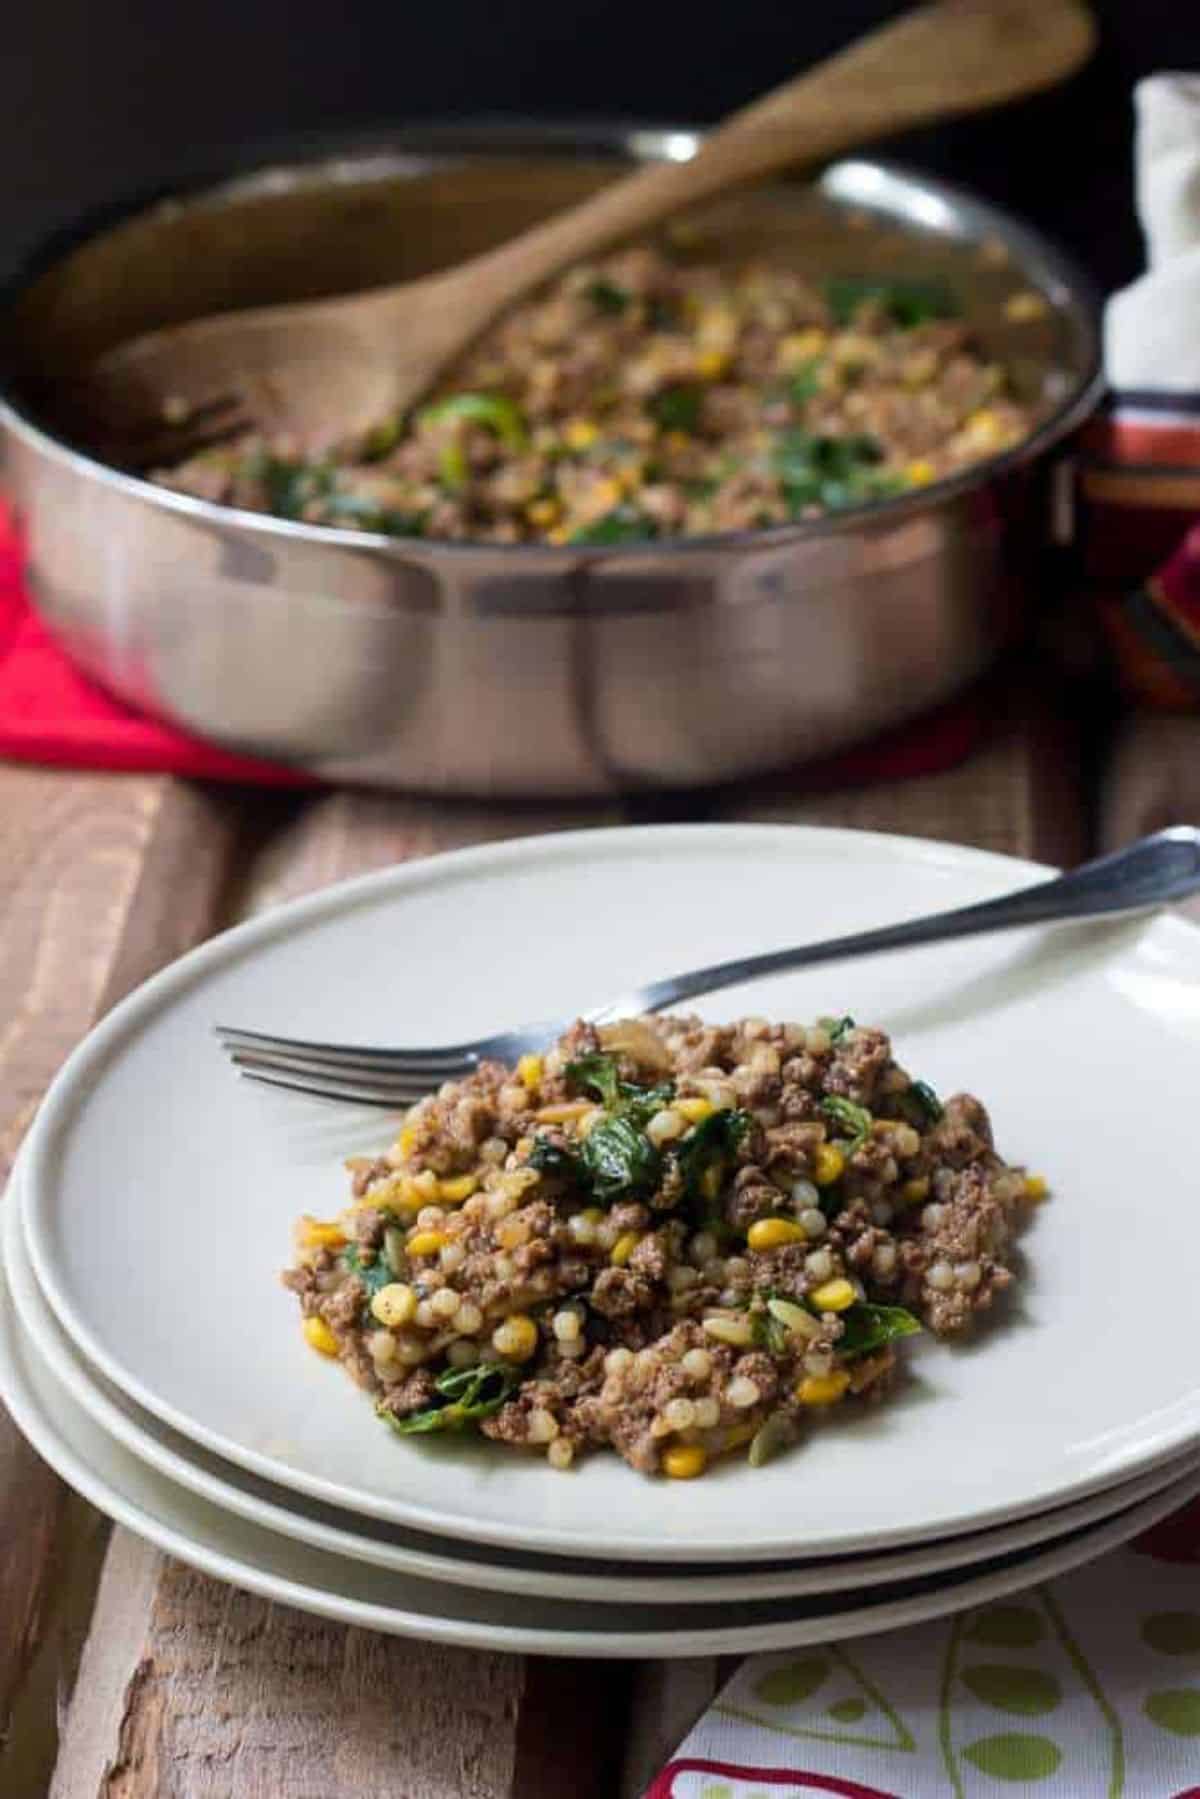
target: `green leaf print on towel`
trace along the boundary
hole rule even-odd
[[[983,1773],[1002,1780],[1026,1782],[1047,1778],[1057,1772],[1063,1760],[1063,1754],[1056,1744],[1042,1736],[1020,1733],[1002,1733],[976,1741],[963,1750],[964,1757]]]
[[[1049,1591],[1041,1589],[1024,1603],[995,1606],[954,1621],[948,1634],[942,1677],[939,1730],[943,1762],[954,1799],[976,1799],[996,1792],[996,1781],[1026,1785],[1056,1776],[1053,1793],[1098,1799],[1121,1799],[1125,1785],[1125,1752],[1121,1724]],[[1074,1716],[1060,1740],[1052,1725],[1034,1730],[1001,1728],[1001,1718],[1050,1718],[1062,1706]],[[1081,1763],[1080,1715],[1085,1718],[1086,1768]],[[987,1645],[987,1659],[977,1653],[978,1645]],[[1099,1785],[1097,1761],[1105,1772]]]

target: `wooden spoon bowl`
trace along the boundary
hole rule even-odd
[[[69,409],[91,442],[112,460],[139,467],[177,459],[202,444],[250,428],[292,437],[305,451],[359,438],[374,422],[406,412],[495,317],[563,268],[651,228],[689,206],[781,169],[819,160],[902,128],[976,110],[1046,87],[1073,72],[1091,52],[1095,32],[1082,0],[942,0],[907,14],[729,118],[689,161],[647,166],[496,249],[416,281],[339,298],[225,313],[146,334],[106,354],[73,386]]]

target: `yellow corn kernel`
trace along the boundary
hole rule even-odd
[[[821,1187],[830,1185],[841,1177],[845,1169],[845,1158],[842,1151],[832,1144],[820,1144],[815,1152],[813,1178],[816,1184]]]
[[[397,1329],[411,1322],[416,1312],[418,1303],[417,1296],[412,1287],[403,1282],[393,1282],[383,1287],[372,1298],[370,1308],[373,1317],[381,1324],[390,1329]]]
[[[806,1241],[806,1233],[801,1225],[795,1221],[782,1217],[767,1217],[756,1221],[751,1225],[747,1234],[747,1241],[750,1249],[757,1252],[764,1252],[789,1244]]]
[[[563,431],[563,438],[570,449],[578,451],[586,450],[596,443],[600,435],[598,425],[592,420],[585,418],[578,418],[568,422]]]
[[[622,1267],[627,1264],[633,1252],[641,1240],[644,1233],[637,1231],[629,1231],[619,1236],[613,1247],[610,1256],[610,1261],[614,1266]]]
[[[616,507],[624,496],[621,483],[614,479],[606,479],[597,483],[589,495],[589,506],[592,517],[599,517]]]
[[[1024,1182],[1023,1197],[1027,1202],[1038,1203],[1047,1197],[1049,1190],[1048,1184],[1044,1177],[1037,1175],[1026,1175]]]
[[[561,516],[562,508],[560,503],[556,498],[547,496],[530,503],[525,509],[528,520],[536,526],[543,528],[557,523]]]
[[[673,1101],[673,1108],[680,1113],[691,1123],[696,1124],[713,1114],[715,1108],[711,1100],[700,1096],[696,1096]]]
[[[407,1158],[412,1152],[417,1139],[418,1132],[416,1125],[406,1125],[400,1133],[397,1143],[397,1147],[402,1158]]]
[[[709,349],[700,351],[696,358],[696,372],[701,379],[715,380],[725,373],[729,366],[730,358],[727,352],[715,349]]]
[[[532,1091],[538,1088],[543,1077],[544,1060],[541,1055],[527,1054],[520,1057],[517,1064],[517,1077],[527,1090]]]
[[[827,332],[815,327],[799,332],[789,334],[782,339],[778,352],[778,364],[785,369],[793,367],[819,354],[826,348],[828,341]]]
[[[347,1241],[347,1237],[338,1224],[331,1222],[324,1222],[307,1217],[301,1220],[298,1233],[299,1246],[309,1248],[316,1247],[341,1248]]]
[[[339,1348],[338,1341],[333,1331],[321,1317],[314,1315],[304,1319],[302,1329],[305,1339],[310,1346],[320,1354],[331,1357],[337,1356]]]
[[[564,545],[570,540],[571,530],[565,526],[558,526],[547,533],[547,541],[554,545]]]
[[[429,1256],[435,1254],[446,1245],[448,1238],[444,1232],[436,1230],[418,1230],[411,1235],[407,1241],[406,1248],[409,1256]]]
[[[738,319],[732,308],[724,304],[713,304],[702,307],[697,322],[697,336],[700,347],[706,351],[730,352],[736,342],[738,334]]]
[[[810,1406],[822,1406],[835,1403],[842,1398],[849,1385],[850,1377],[846,1371],[838,1370],[826,1376],[806,1376],[797,1387],[795,1397],[799,1403]]]
[[[1048,310],[1048,303],[1042,295],[1030,289],[1013,295],[1005,302],[1005,314],[1013,322],[1029,322],[1045,316]]]
[[[984,448],[998,447],[1004,439],[1003,428],[995,413],[987,408],[981,408],[969,416],[966,422],[966,432],[973,446]]]
[[[675,1444],[665,1450],[662,1457],[662,1471],[670,1479],[691,1479],[703,1474],[707,1464],[706,1450],[700,1444]]]
[[[474,1193],[478,1185],[478,1176],[474,1173],[468,1173],[454,1177],[440,1179],[438,1197],[441,1202],[452,1204],[461,1203]]]
[[[915,1177],[905,1182],[902,1186],[900,1192],[900,1198],[904,1204],[911,1205],[924,1202],[928,1197],[930,1190],[930,1182],[928,1177]]]
[[[839,1277],[824,1283],[812,1291],[808,1296],[814,1306],[820,1311],[842,1312],[856,1302],[858,1295],[852,1283],[845,1278]]]
[[[908,463],[904,471],[906,478],[911,485],[924,485],[934,480],[936,472],[932,463],[926,459],[918,458]]]
[[[507,1360],[521,1362],[527,1361],[535,1352],[539,1339],[538,1329],[534,1320],[526,1314],[514,1313],[497,1326],[492,1335],[492,1347]]]

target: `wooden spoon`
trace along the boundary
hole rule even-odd
[[[979,109],[1050,85],[1077,69],[1092,49],[1095,31],[1083,0],[943,0],[909,12],[730,117],[688,161],[653,164],[615,182],[581,204],[462,264],[414,281],[345,297],[225,313],[144,335],[106,354],[85,377],[87,412],[93,426],[100,420],[113,459],[127,463],[168,462],[208,439],[248,427],[293,435],[306,449],[354,439],[374,422],[406,411],[496,316],[563,268],[655,226],[685,207],[784,167],[822,159],[901,128]]]

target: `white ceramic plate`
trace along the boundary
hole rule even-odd
[[[218,1459],[149,1417],[85,1365],[73,1349],[42,1298],[24,1248],[16,1186],[19,1168],[10,1183],[3,1230],[4,1266],[17,1320],[38,1358],[97,1424],[133,1455],[170,1480],[240,1518],[310,1546],[404,1574],[485,1590],[619,1605],[735,1601],[831,1594],[841,1599],[874,1586],[961,1569],[1022,1549],[1050,1546],[1073,1531],[1108,1518],[1200,1470],[1176,1465],[1072,1505],[988,1532],[965,1534],[934,1546],[873,1557],[841,1557],[829,1562],[772,1568],[754,1566],[721,1575],[681,1563],[655,1574],[655,1563],[597,1564],[570,1558],[543,1558],[460,1543],[447,1554],[444,1540],[354,1516],[279,1489]]]
[[[749,1653],[874,1633],[983,1604],[1070,1570],[1148,1528],[1200,1491],[1200,1478],[1194,1475],[1151,1499],[1046,1551],[1008,1558],[966,1578],[911,1582],[881,1589],[868,1604],[840,1610],[832,1600],[716,1607],[694,1606],[624,1607],[481,1593],[386,1571],[311,1548],[243,1521],[158,1475],[107,1435],[49,1371],[17,1329],[6,1282],[0,1277],[0,1398],[32,1445],[62,1478],[117,1521],[192,1566],[269,1599],[356,1626],[469,1647],[564,1656],[650,1658]],[[715,1622],[736,1615],[737,1623]]]
[[[888,1547],[995,1524],[1134,1477],[1192,1447],[1200,1427],[1200,1376],[1190,1307],[1148,1299],[1155,1275],[1172,1289],[1200,1264],[1200,1212],[1181,1188],[1178,1121],[1189,1117],[1200,1072],[1200,933],[1172,918],[1070,934],[1019,933],[782,977],[717,996],[710,1015],[851,1013],[893,1030],[902,1059],[943,1091],[965,1085],[991,1106],[1002,1151],[1043,1171],[1055,1192],[1027,1241],[1031,1273],[1018,1301],[969,1348],[917,1345],[911,1380],[889,1405],[827,1423],[804,1451],[755,1471],[730,1463],[695,1483],[647,1482],[613,1456],[594,1457],[569,1476],[482,1443],[396,1443],[338,1369],[302,1349],[293,1302],[275,1283],[297,1213],[334,1211],[344,1192],[340,1155],[387,1139],[387,1121],[238,1086],[210,1037],[216,1020],[327,1038],[436,1041],[596,1002],[655,974],[990,896],[1037,877],[1036,867],[975,852],[866,834],[749,826],[595,831],[473,849],[354,881],[254,921],[192,953],[121,1005],[70,1059],[34,1124],[26,1172],[30,1247],[40,1284],[77,1347],[139,1404],[199,1443],[269,1479],[365,1514],[502,1546],[628,1560],[790,1559]],[[1121,1324],[1154,1312],[1154,1387]]]

